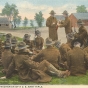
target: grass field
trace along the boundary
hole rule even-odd
[[[53,85],[88,85],[88,71],[87,74],[82,76],[70,76],[66,78],[58,78],[53,76],[51,82],[45,83],[41,83],[27,82],[21,82],[18,76],[19,75],[13,75],[10,79],[6,79],[0,80],[0,84],[4,84],[13,85],[11,84],[15,85],[19,85],[17,84],[25,85],[23,84],[27,85],[38,84],[42,85],[40,84]],[[4,73],[3,75],[1,71],[0,73],[0,77],[4,76]],[[2,68],[3,67],[0,67],[0,71]]]

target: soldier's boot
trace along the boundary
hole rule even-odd
[[[68,75],[68,70],[64,71],[61,71],[57,69],[51,64],[48,66],[48,70],[54,72],[56,76],[61,77],[67,77]]]

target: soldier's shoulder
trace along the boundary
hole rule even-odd
[[[47,18],[47,20],[51,19],[51,16]]]
[[[86,32],[88,30],[83,26],[83,28]]]
[[[87,47],[82,50],[84,51],[88,51],[88,45]]]
[[[73,54],[73,50],[72,49],[67,52],[69,54]]]
[[[43,40],[45,39],[43,37],[39,37]]]

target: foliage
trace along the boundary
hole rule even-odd
[[[76,9],[77,13],[87,13],[87,10],[85,6],[83,5],[79,6],[78,5]]]
[[[42,27],[42,22],[44,22],[44,20],[42,12],[41,11],[38,13],[36,13],[34,18],[36,21],[39,27]]]
[[[11,4],[11,5],[7,2],[2,10],[1,16],[2,15],[3,16],[7,16],[10,21],[12,20],[14,23],[14,27],[16,27],[16,23],[18,18],[20,17],[18,16],[19,12],[16,5],[15,4]]]
[[[30,26],[33,27],[34,27],[33,20],[30,20]]]
[[[23,26],[26,27],[28,23],[28,19],[25,17],[24,19]]]
[[[18,28],[21,22],[21,16],[18,16],[16,20],[16,24],[18,25]]]

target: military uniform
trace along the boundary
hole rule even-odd
[[[72,32],[72,29],[70,19],[67,17],[66,16],[64,23],[59,26],[61,27],[65,27],[65,33],[67,34]]]
[[[81,26],[79,29],[79,31],[76,35],[75,33],[75,38],[77,38],[83,41],[84,46],[86,46],[87,40],[87,31],[84,26]]]
[[[42,50],[44,41],[45,40],[41,37],[36,37],[35,40],[35,45],[36,49],[41,50]]]
[[[66,60],[67,62],[67,52],[72,49],[70,47],[68,44],[62,44],[59,49],[61,56],[61,60],[65,62]]]
[[[32,62],[32,60],[30,63],[29,57],[27,55],[23,55],[19,54],[20,55],[16,55],[13,60],[12,63],[11,63],[6,75],[7,79],[8,78],[12,75],[12,73],[15,69],[15,65],[18,72],[18,76],[19,75],[21,81],[30,81],[43,82],[49,82],[51,79],[51,77],[46,74],[42,71],[41,70],[33,69],[31,69],[32,65],[31,67],[27,66],[30,65],[28,63],[34,64]],[[38,64],[36,62],[36,65],[35,63],[37,69]],[[34,67],[35,68],[35,66],[32,66]]]
[[[19,52],[17,55],[15,55],[12,61],[12,62],[9,67],[7,71],[6,76],[8,79],[12,74],[12,73],[14,70],[16,68],[18,72],[19,76],[22,81],[28,81],[43,82],[49,82],[50,81],[52,77],[51,77],[45,73],[47,72],[45,71],[54,71],[57,76],[60,77],[67,74],[67,72],[57,70],[53,65],[48,62],[49,61],[43,60],[43,61],[39,63],[39,62],[32,61],[28,56],[29,55],[22,55],[24,54],[20,52],[22,49],[26,49],[28,47],[24,45],[26,44],[24,43],[20,44],[19,43],[18,47],[20,51]]]
[[[85,68],[86,58],[85,58],[85,55],[83,51],[80,47],[76,46],[78,44],[80,43],[81,45],[80,46],[82,45],[81,41],[78,40],[77,38],[76,40],[73,41],[72,45],[74,45],[75,47],[72,50],[68,51],[68,53],[67,53],[67,64],[68,64],[68,68],[70,70],[71,75],[77,76],[77,75],[83,75],[83,74],[86,74],[86,68]],[[80,42],[78,43],[78,42]],[[74,44],[75,44],[75,45]]]
[[[88,45],[87,47],[83,49],[84,53],[88,53]]]
[[[45,44],[47,48],[42,50],[41,49],[41,53],[40,51],[34,58],[34,61],[41,62],[42,60],[46,60],[52,64],[52,65],[58,69],[59,69],[59,65],[61,60],[61,56],[59,51],[54,47],[53,46],[54,42],[51,40],[53,39],[47,38],[46,37]]]
[[[34,61],[35,61],[39,62],[43,60],[46,60],[56,67],[58,70],[59,68],[59,66],[61,58],[60,52],[55,48],[51,46],[52,47],[49,47],[43,50],[37,55],[35,56]]]
[[[57,27],[57,19],[54,17],[50,16],[48,19],[47,17],[46,26],[49,27],[49,36],[54,42],[54,40],[58,40]],[[54,23],[56,24],[53,24]]]
[[[29,46],[28,49],[32,50],[35,46],[34,45],[34,40],[30,40],[31,35],[25,34],[23,40],[23,42],[27,43],[25,44]]]
[[[10,48],[8,49],[4,49],[4,52],[2,54],[2,59],[1,57],[2,63],[2,64],[4,68],[3,72],[6,72],[11,62],[12,62],[13,56],[12,51],[11,53],[10,47],[11,47],[10,43],[6,43],[5,47],[8,48]],[[8,45],[7,46],[7,44],[8,44]]]

